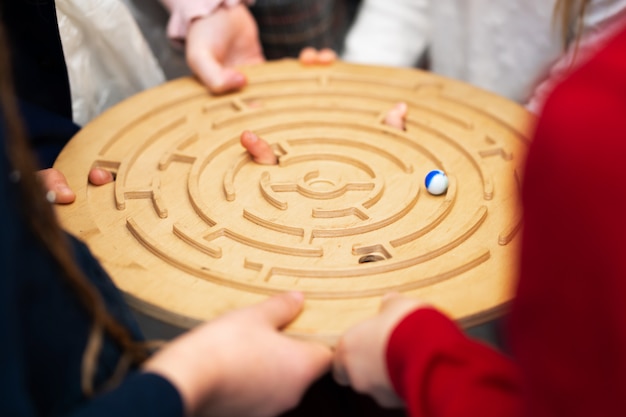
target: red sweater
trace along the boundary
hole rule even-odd
[[[410,416],[470,416],[585,417],[626,416],[626,34],[625,30],[615,37],[598,55],[555,90],[545,107],[529,152],[523,190],[525,220],[520,279],[508,326],[513,359],[469,339],[448,319],[434,310],[418,310],[403,320],[392,333],[387,349],[387,365],[394,388],[406,402]]]

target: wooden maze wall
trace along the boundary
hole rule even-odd
[[[192,79],[176,80],[140,94],[111,109],[82,130],[65,148],[54,167],[65,172],[78,197],[74,204],[57,208],[64,226],[86,241],[137,310],[183,328],[288,289],[304,291],[307,299],[304,313],[287,329],[291,334],[333,342],[343,329],[377,312],[381,294],[398,291],[430,301],[464,324],[475,324],[497,315],[509,300],[515,279],[521,225],[520,182],[532,116],[516,104],[468,85],[416,70],[338,64],[308,67],[287,59],[245,69],[251,84],[239,93],[213,97]],[[252,130],[271,143],[281,162],[274,167],[255,164],[238,142],[242,130]],[[443,169],[451,180],[446,195],[431,196],[424,187],[424,176],[432,169]],[[408,103],[407,129],[401,130],[383,124],[385,113],[399,100]],[[96,165],[117,172],[117,182],[100,187],[87,185],[87,172]]]

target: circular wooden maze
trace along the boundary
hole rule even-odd
[[[477,324],[500,314],[510,299],[516,276],[521,220],[520,177],[534,117],[517,104],[468,85],[418,70],[352,65],[340,62],[327,66],[304,66],[291,59],[245,68],[250,84],[240,92],[214,97],[192,78],[178,79],[130,98],[91,122],[67,145],[54,166],[65,173],[78,198],[74,204],[57,208],[64,227],[87,242],[134,308],[160,320],[184,328],[289,289],[305,292],[307,301],[302,315],[286,329],[290,334],[332,342],[348,327],[376,313],[382,295],[393,290],[431,302],[465,325]],[[238,142],[242,130],[252,130],[271,143],[281,162],[273,166],[255,164]],[[424,176],[434,168],[447,172],[450,185],[445,195],[431,196],[424,187]],[[409,104],[405,131],[383,124],[385,113],[401,100]],[[88,185],[87,176],[91,167],[105,167],[117,173],[116,182],[100,187]]]

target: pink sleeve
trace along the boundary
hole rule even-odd
[[[169,38],[178,40],[185,39],[191,21],[197,18],[209,15],[220,6],[231,7],[235,6],[243,2],[249,5],[253,4],[255,0],[162,0],[163,4],[171,13],[167,28],[167,34]]]
[[[520,390],[520,375],[517,367],[510,360],[491,348],[478,342],[471,340],[448,318],[434,309],[418,309],[405,318],[393,331],[387,346],[386,358],[389,375],[395,390],[406,403],[408,416],[413,417],[423,417],[430,416],[449,417],[462,415],[487,417],[504,416],[514,417],[519,415],[521,399]]]

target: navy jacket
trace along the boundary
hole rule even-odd
[[[0,365],[0,417],[67,416],[80,417],[109,416],[124,417],[128,416],[177,417],[184,415],[180,395],[168,381],[156,375],[132,371],[118,388],[91,399],[85,399],[80,390],[80,373],[82,357],[90,329],[90,318],[60,274],[59,268],[30,230],[20,205],[18,185],[10,180],[11,167],[6,155],[6,141],[4,125],[0,116],[0,220],[2,224],[0,241]],[[0,4],[11,47],[16,88],[28,133],[41,158],[43,167],[51,165],[60,149],[79,128],[72,122],[69,86],[56,20],[53,0],[3,0]],[[110,311],[140,339],[140,333],[121,294],[85,245],[70,236],[76,260],[90,280],[100,291]],[[120,352],[117,346],[107,337],[99,360],[95,385],[109,378],[119,358]]]
[[[0,217],[3,223],[0,238],[0,333],[3,339],[0,349],[0,417],[59,416],[128,416],[175,417],[182,416],[182,403],[176,390],[165,380],[155,375],[132,372],[118,388],[89,401],[84,398],[80,389],[80,371],[82,356],[90,328],[90,319],[74,294],[62,278],[58,267],[27,226],[20,207],[18,185],[10,181],[10,168],[4,152],[0,152]],[[84,244],[68,236],[72,243],[77,261],[91,281],[101,292],[110,310],[118,320],[131,329],[137,338],[141,337],[129,310],[116,287]],[[112,341],[107,339],[99,362],[96,383],[102,382],[111,375],[120,353]],[[3,137],[2,150],[5,145]]]
[[[22,115],[26,120],[31,142],[37,154],[42,168],[51,167],[58,154],[67,141],[78,131],[79,127],[72,122],[72,114],[70,88],[56,17],[54,0],[2,0],[2,18],[10,45],[15,89],[21,104]]]

